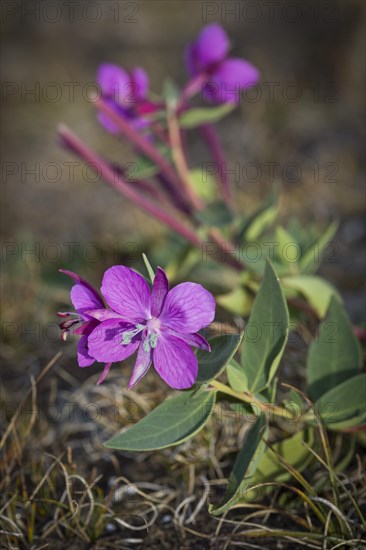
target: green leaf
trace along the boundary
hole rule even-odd
[[[246,289],[242,287],[238,286],[228,293],[221,295],[217,296],[216,300],[219,305],[223,307],[228,311],[233,314],[244,316],[248,315],[250,313],[253,301],[252,295],[248,293]]]
[[[196,213],[195,216],[198,221],[205,225],[210,226],[220,227],[228,224],[233,221],[233,215],[231,211],[227,205],[222,201],[215,201],[209,205],[204,209]]]
[[[292,476],[290,472],[275,453],[277,453],[291,466],[299,472],[303,471],[314,457],[303,444],[304,440],[308,445],[313,446],[314,440],[312,428],[307,430],[302,430],[294,435],[276,443],[272,447],[266,449],[259,462],[251,481],[252,486],[262,483],[276,481],[281,482],[290,480]],[[252,501],[258,499],[257,488],[252,491],[248,488],[246,495],[247,501]],[[268,487],[264,488],[266,495],[276,487]]]
[[[260,415],[248,432],[242,447],[238,454],[232,471],[230,475],[227,489],[222,502],[218,505],[209,505],[209,512],[215,515],[221,514],[245,499],[246,492],[251,482],[257,466],[262,456],[266,446],[265,441],[261,438],[266,438],[268,430],[265,415]]]
[[[202,257],[202,253],[197,251],[198,254],[196,263],[187,275],[186,279],[193,280],[197,283],[201,284],[211,291],[215,295],[227,292],[233,288],[236,289],[241,282],[241,277],[239,272],[226,264],[218,263],[211,260],[211,256]],[[180,281],[182,280],[181,273],[179,272]]]
[[[295,238],[284,228],[282,226],[278,226],[275,231],[276,243],[279,247],[279,249],[275,249],[276,251],[276,256],[282,264],[287,264],[291,271],[298,271],[297,265],[301,255],[301,250],[299,244]]]
[[[322,257],[326,250],[328,244],[336,232],[339,225],[334,221],[327,229],[317,241],[311,245],[309,249],[304,253],[300,261],[300,269],[302,273],[314,273],[318,269],[321,262]]]
[[[249,403],[236,401],[230,402],[230,398],[228,399],[229,408],[234,412],[236,421],[239,423],[250,420],[254,415],[258,413],[258,409],[254,403],[254,407]]]
[[[356,375],[360,372],[362,365],[362,351],[358,341],[354,334],[351,322],[343,306],[333,297],[330,306],[326,319],[321,323],[318,337],[312,344],[309,351],[307,365],[307,380],[309,388],[309,393],[312,399],[318,399],[330,389],[344,381]]]
[[[211,352],[207,352],[200,349],[197,350],[196,354],[199,366],[198,371],[197,383],[199,384],[206,383],[220,375],[225,368],[228,362],[232,359],[239,347],[243,336],[243,334],[222,334],[224,335],[217,336],[210,340]]]
[[[155,278],[155,274],[153,269],[145,253],[142,254],[142,255],[145,266],[150,278],[151,282],[152,283],[153,283]]]
[[[264,277],[261,286],[254,302],[251,315],[247,324],[241,358],[241,365],[248,379],[249,388],[252,393],[259,393],[269,385],[278,367],[288,338],[289,316],[286,302],[278,279],[269,261],[267,261]]]
[[[141,179],[139,180],[147,179],[156,175],[160,172],[160,169],[149,157],[142,155],[136,157],[135,161],[131,163],[130,162],[132,169],[127,176],[128,180],[132,181],[134,180]],[[165,145],[159,145],[157,148],[161,154],[169,161],[171,160],[171,152],[170,148]]]
[[[311,275],[297,275],[290,277],[285,277],[281,279],[284,290],[288,289],[297,291],[299,294],[303,295],[316,312],[320,319],[324,317],[329,307],[332,297],[336,297],[341,302],[341,297],[335,288],[329,283],[320,277]]]
[[[174,81],[170,78],[166,78],[164,81],[163,86],[163,96],[165,99],[169,107],[174,108],[177,104],[179,100],[180,93],[179,89]]]
[[[265,231],[268,226],[272,224],[278,213],[278,195],[274,187],[271,192],[256,210],[243,220],[238,231],[237,241],[241,242],[244,238],[246,242],[255,240]]]
[[[254,219],[248,228],[245,234],[245,238],[246,242],[256,241],[275,220],[279,211],[277,205],[268,208],[262,212]]]
[[[185,278],[190,271],[192,267],[196,265],[201,260],[201,255],[199,251],[186,244],[186,245],[181,248],[177,250],[171,250],[169,255],[164,262],[160,262],[165,264],[165,269],[168,279],[176,279],[179,275],[179,278]],[[168,250],[170,249],[166,247]]]
[[[201,430],[208,420],[213,411],[216,399],[216,391],[207,391],[196,395],[194,391],[186,391],[173,398],[168,399],[158,406],[150,413],[136,424],[104,443],[106,447],[119,450],[140,451],[146,451],[160,449],[179,444],[193,436]]]
[[[366,372],[353,377],[326,392],[315,404],[317,410],[323,421],[329,429],[338,430],[346,429],[366,423]]]
[[[218,121],[227,115],[234,110],[235,106],[227,103],[216,107],[208,108],[196,108],[183,112],[179,119],[180,126],[184,128],[194,128],[201,125],[209,123],[214,123]]]
[[[199,168],[190,170],[189,175],[191,185],[195,191],[197,195],[204,199],[209,200],[215,197],[215,193],[216,185],[215,180],[212,175],[203,172],[203,170]]]
[[[229,384],[234,391],[242,392],[249,391],[248,379],[246,375],[245,371],[239,363],[233,359],[232,359],[227,367],[226,371],[228,378]]]

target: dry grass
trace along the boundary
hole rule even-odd
[[[291,481],[284,483],[262,484],[258,486],[264,493],[271,484],[273,490],[260,500],[242,505],[220,518],[208,516],[206,505],[223,486],[245,427],[238,428],[237,419],[215,414],[213,421],[193,440],[178,447],[155,453],[114,453],[103,448],[102,441],[126,423],[137,420],[154,407],[162,398],[160,384],[151,377],[138,392],[126,392],[127,372],[116,368],[103,386],[94,386],[97,375],[81,383],[62,365],[61,354],[57,354],[31,383],[27,395],[20,400],[17,408],[7,415],[11,396],[5,392],[2,405],[4,409],[1,444],[2,462],[2,499],[0,511],[1,534],[5,548],[45,548],[57,545],[99,548],[176,548],[177,540],[181,548],[300,548],[331,549],[351,547],[362,549],[362,532],[366,524],[363,512],[366,508],[365,460],[355,451],[346,472],[341,471],[342,446],[346,444],[345,438],[328,441],[327,434],[319,427],[319,451],[309,448],[315,459],[305,474],[291,470]]]
[[[1,468],[0,537],[4,548],[101,549],[224,549],[235,548],[282,549],[313,548],[321,550],[334,550],[338,548],[364,548],[366,495],[364,440],[360,434],[328,435],[319,426],[316,444],[308,451],[315,456],[307,469],[301,473],[284,464],[290,474],[289,481],[259,484],[261,499],[241,505],[218,519],[207,513],[207,502],[215,501],[222,492],[247,426],[235,415],[221,414],[218,407],[212,420],[192,441],[158,452],[141,453],[115,452],[103,447],[103,442],[118,430],[142,417],[171,393],[152,372],[143,379],[136,391],[127,391],[130,365],[115,366],[102,386],[96,386],[100,368],[77,369],[74,343],[62,345],[40,335],[22,339],[20,322],[33,329],[35,321],[45,325],[69,298],[67,282],[63,288],[37,265],[26,264],[20,277],[10,264],[2,282],[4,318],[19,329],[16,333],[6,335],[2,353],[4,379],[1,398]],[[289,350],[287,359],[292,366],[296,363],[297,381],[301,386],[302,367],[301,354],[307,350]],[[279,424],[273,428],[274,439],[281,438],[289,427]],[[92,280],[98,280],[98,273],[93,273]],[[54,355],[55,349],[64,350]]]

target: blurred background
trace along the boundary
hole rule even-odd
[[[230,2],[189,0],[77,1],[4,1],[1,6],[2,28],[2,118],[1,122],[2,156],[2,369],[6,376],[5,396],[16,403],[30,386],[29,375],[36,376],[59,349],[64,352],[39,389],[47,400],[56,399],[55,387],[74,388],[91,374],[98,375],[99,366],[82,371],[75,364],[75,344],[60,344],[54,312],[68,303],[69,282],[57,272],[60,267],[77,270],[97,285],[103,270],[118,261],[137,266],[142,252],[158,242],[163,228],[129,203],[84,168],[71,153],[62,149],[57,139],[57,124],[64,123],[96,150],[123,164],[133,158],[127,144],[110,136],[97,122],[95,109],[87,94],[92,90],[98,65],[106,61],[129,69],[137,65],[148,70],[152,90],[159,93],[167,76],[183,87],[187,77],[184,62],[184,49],[206,23],[221,22],[232,40],[232,55],[250,60],[261,71],[261,86],[245,94],[240,107],[217,127],[234,174],[230,175],[238,206],[248,214],[269,191],[274,175],[284,192],[281,217],[297,216],[302,224],[313,222],[325,225],[337,218],[341,224],[335,239],[335,261],[324,263],[320,272],[338,287],[355,324],[365,322],[365,184],[365,5],[363,1]],[[78,433],[75,427],[54,425],[52,435],[77,450]],[[209,159],[198,139],[192,137],[192,168]],[[114,381],[125,387],[129,369],[118,367]],[[146,389],[154,396],[155,382],[152,376]]]
[[[187,81],[183,50],[205,24],[216,21],[224,26],[232,40],[232,55],[249,59],[261,72],[261,85],[245,93],[240,107],[218,125],[218,129],[227,155],[230,177],[239,208],[246,214],[268,193],[274,178],[284,190],[282,215],[285,219],[295,214],[303,224],[314,221],[325,225],[335,218],[341,221],[335,244],[335,258],[322,266],[322,273],[339,287],[356,322],[365,321],[363,309],[365,260],[362,244],[365,239],[365,192],[364,188],[365,106],[364,3],[351,1],[255,3],[250,2],[148,1],[58,2],[14,1],[2,3],[2,206],[3,270],[12,276],[3,278],[6,321],[18,323],[35,313],[41,323],[50,322],[53,314],[47,307],[60,288],[39,287],[37,279],[43,273],[57,285],[60,278],[56,269],[84,263],[84,273],[97,283],[102,270],[126,255],[130,264],[139,264],[142,250],[157,241],[164,229],[109,188],[68,151],[61,149],[57,136],[57,125],[64,122],[95,150],[124,165],[133,158],[127,144],[110,135],[98,124],[94,106],[88,97],[95,88],[96,69],[105,61],[129,68],[142,65],[149,73],[152,91],[161,92],[164,80],[170,76],[180,87]],[[209,158],[199,139],[192,136],[191,167],[198,167]],[[11,335],[11,326],[6,335],[16,339],[21,333]]]

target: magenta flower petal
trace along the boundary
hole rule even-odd
[[[214,101],[218,103],[239,103],[240,99],[240,91],[256,84],[259,80],[260,74],[257,68],[247,61],[240,59],[236,59],[232,58],[225,61],[219,65],[215,71],[211,74],[209,83],[205,89],[205,95],[206,99]]]
[[[185,389],[189,388],[195,383],[198,372],[198,364],[196,356],[188,345],[180,339],[170,335],[166,336],[159,338],[156,349],[153,352],[153,360],[155,369],[164,381],[171,387],[175,389]]]
[[[119,320],[117,319],[126,320],[122,316],[112,310],[107,309],[103,308],[101,309],[97,308],[99,309],[92,309],[87,311],[87,315],[101,322],[111,319],[114,319]]]
[[[151,299],[151,313],[152,317],[157,317],[160,315],[164,302],[166,296],[169,290],[169,283],[165,272],[162,268],[158,267],[154,280],[152,288]]]
[[[80,339],[78,343],[77,350],[77,358],[79,366],[83,368],[83,367],[87,367],[91,365],[95,362],[95,359],[89,354],[88,347],[88,337],[87,335],[83,335]]]
[[[164,327],[164,334],[171,335],[181,339],[190,346],[197,347],[206,351],[210,352],[211,350],[210,345],[204,337],[197,333],[195,334],[183,334],[176,331],[168,327]]]
[[[109,372],[110,368],[112,364],[113,363],[106,363],[103,370],[102,374],[99,379],[97,383],[97,385],[99,385],[104,381],[106,377]]]
[[[130,78],[128,73],[122,68],[116,65],[106,63],[108,64],[103,64],[98,68],[97,75],[97,81],[101,88],[103,94],[123,104],[125,98],[131,92],[130,85]]]
[[[217,23],[212,23],[203,28],[192,47],[191,53],[186,55],[186,60],[188,57],[188,66],[193,64],[197,72],[205,71],[209,69],[210,65],[222,61],[228,54],[230,46],[229,40],[227,35],[223,28]]]
[[[147,96],[149,88],[149,78],[145,70],[139,67],[137,67],[131,70],[131,80],[134,85],[134,89],[132,91],[132,98],[134,102],[142,100]]]
[[[211,293],[198,284],[186,282],[178,285],[168,292],[160,317],[161,324],[166,326],[184,334],[194,333],[207,326],[213,321],[215,313],[215,301]]]
[[[91,291],[88,287],[81,284],[77,284],[72,287],[70,294],[71,301],[76,311],[82,314],[87,310],[99,308],[103,308],[103,303],[99,297],[95,292]]]
[[[113,134],[117,134],[121,133],[119,128],[105,113],[99,112],[97,116],[98,120],[107,131]],[[113,104],[113,108],[116,108],[115,104]]]
[[[94,295],[94,298],[93,302],[98,304],[97,307],[102,307],[103,309],[104,305],[103,302],[99,294],[95,288],[87,281],[81,277],[77,274],[70,271],[69,270],[59,269],[59,273],[60,272],[69,276],[74,279],[77,283],[88,289],[90,293]]]
[[[110,319],[99,324],[88,337],[88,343],[89,353],[98,361],[107,363],[108,362],[114,362],[126,359],[136,351],[139,345],[139,340],[133,339],[131,343],[127,344],[122,343],[123,337],[123,333],[134,330],[136,326],[124,321],[114,319]]]
[[[118,313],[127,319],[136,323],[142,322],[150,317],[150,311],[151,301],[149,285],[142,276],[126,266],[114,266],[107,270],[104,275],[102,284],[101,291],[109,306]]]
[[[152,350],[145,351],[142,343],[139,348],[135,365],[128,385],[128,389],[130,389],[137,384],[142,377],[146,374],[150,367],[152,362]]]

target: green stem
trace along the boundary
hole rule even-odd
[[[210,386],[227,395],[229,395],[239,400],[249,404],[258,406],[262,412],[272,414],[283,418],[292,419],[298,418],[290,411],[282,407],[277,406],[269,403],[265,403],[255,397],[252,393],[248,392],[238,392],[229,387],[222,383],[216,380],[210,381]]]
[[[198,196],[192,188],[190,181],[190,174],[189,169],[183,148],[180,129],[176,115],[174,106],[170,106],[168,102],[167,107],[167,118],[172,154],[176,170],[180,177],[181,182],[181,186],[195,211],[199,211],[203,209],[205,205],[201,198]]]

